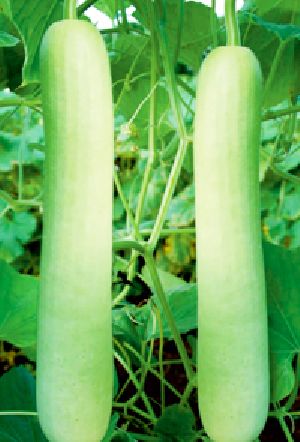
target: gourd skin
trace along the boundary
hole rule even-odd
[[[254,55],[248,48],[230,46],[215,48],[203,63],[198,79],[195,120],[194,156],[195,171],[198,298],[198,389],[199,409],[204,427],[211,439],[216,442],[251,442],[257,438],[263,427],[267,417],[269,397],[269,379],[266,300],[261,239],[259,181],[258,175],[262,85],[260,67]]]
[[[46,33],[41,48],[40,63],[46,146],[44,198],[44,218],[39,308],[37,360],[37,407],[40,423],[50,442],[99,442],[106,432],[111,412],[113,359],[112,352],[111,305],[112,219],[113,151],[113,121],[110,72],[105,46],[98,31],[90,23],[74,20],[63,20],[52,25]]]

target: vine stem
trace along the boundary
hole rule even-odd
[[[296,362],[295,379],[294,387],[290,396],[284,407],[287,411],[289,411],[293,405],[297,397],[298,389],[299,385],[300,371],[300,353],[298,353],[296,358]]]
[[[299,186],[300,184],[300,177],[298,177],[287,172],[285,172],[281,170],[271,162],[270,161],[269,167],[272,171],[275,174],[283,179],[288,181],[295,185],[295,186]],[[261,154],[267,159],[269,159],[269,155],[265,152],[262,150],[261,149]]]
[[[77,17],[76,0],[64,0],[64,4],[63,15],[64,19],[76,19]]]
[[[5,107],[24,106],[33,107],[42,105],[40,100],[27,100],[21,97],[7,97],[9,98],[4,98],[0,100],[0,107]]]
[[[177,26],[177,33],[176,31],[177,36],[177,40],[176,44],[175,49],[173,60],[174,65],[176,65],[180,51],[181,42],[183,26],[184,12],[185,1],[183,0],[179,0],[179,13],[178,11],[179,18]]]
[[[165,13],[159,13],[159,9],[165,10],[158,1],[154,3],[155,8],[155,12],[157,16],[157,21],[159,24],[159,30],[158,34],[159,42],[162,53],[164,63],[164,67],[169,98],[172,110],[176,121],[178,133],[181,139],[186,137],[186,131],[184,121],[180,109],[179,96],[176,81],[174,67],[171,62],[170,53],[168,46],[168,42],[167,35],[165,27]]]
[[[23,196],[24,174],[24,153],[27,145],[27,141],[26,136],[29,126],[30,116],[28,111],[29,109],[25,107],[21,109],[22,113],[23,121],[23,134],[24,134],[21,140],[20,146],[18,150],[18,200],[23,200]]]
[[[131,404],[124,403],[120,402],[113,402],[113,408],[123,408],[130,409],[145,419],[146,419],[150,421],[153,419],[147,413],[143,411],[139,408]]]
[[[238,23],[236,10],[235,5],[235,0],[225,0],[225,19],[227,38],[227,46],[240,46],[241,44],[240,33]]]
[[[118,241],[114,241],[113,244],[113,250],[124,250],[133,249],[137,251],[143,255],[145,255],[146,251],[146,245],[148,244],[129,239],[125,240]]]
[[[278,118],[280,117],[289,115],[294,114],[300,112],[300,105],[295,105],[284,109],[281,109],[273,111],[271,110],[264,113],[262,119],[264,121]]]
[[[293,438],[291,434],[283,416],[281,414],[278,418],[280,425],[284,433],[287,440],[287,442],[293,442]]]
[[[210,20],[210,22],[211,29],[213,44],[213,48],[216,48],[218,45],[217,27],[216,12],[216,0],[211,0]]]
[[[116,103],[114,109],[116,114],[117,109],[118,109],[124,95],[124,94],[129,91],[131,78],[135,69],[136,65],[138,62],[141,56],[145,51],[146,47],[148,44],[148,40],[145,41],[145,42],[137,53],[124,80],[123,86]]]
[[[136,239],[141,240],[142,236],[139,234],[139,230],[134,218],[134,215],[133,215],[128,202],[122,188],[119,178],[117,170],[115,168],[114,173],[114,182],[116,186],[118,194],[120,198],[127,215],[132,225]]]
[[[187,377],[189,381],[193,378],[194,374],[185,348],[170,308],[163,289],[156,267],[155,261],[151,250],[146,247],[144,256],[149,273],[156,293],[158,297],[162,307],[172,334],[184,367],[186,372]]]
[[[149,118],[148,141],[148,158],[137,203],[135,219],[135,225],[139,227],[142,217],[144,204],[147,193],[148,186],[150,182],[155,158],[155,144],[156,132],[155,128],[156,106],[156,97],[157,75],[157,45],[155,33],[154,18],[155,20],[153,3],[148,5],[148,11],[151,18],[150,20],[151,32],[151,56],[150,79],[150,91],[152,91],[149,100]],[[134,277],[136,269],[136,261],[138,253],[134,250],[131,257],[131,261],[128,272],[128,280],[131,281]],[[135,234],[135,239],[139,239]]]
[[[152,172],[155,156],[155,141],[156,133],[155,128],[156,106],[156,95],[157,73],[157,46],[155,34],[154,23],[154,15],[153,4],[151,3],[151,49],[150,90],[154,92],[150,95],[149,106],[149,120],[148,143],[148,158],[140,192],[137,205],[135,221],[138,226],[140,223],[146,195]]]
[[[285,41],[281,40],[276,52],[276,54],[273,60],[269,74],[265,85],[264,96],[264,101],[265,101],[269,93],[271,87],[274,81],[281,58],[284,51],[287,45],[290,41],[291,40],[287,39]]]
[[[193,389],[197,387],[197,378],[195,374],[194,377],[189,381],[185,390],[182,396],[179,404],[183,406],[188,403],[188,400],[190,396]]]
[[[132,352],[142,365],[144,365],[148,371],[152,374],[158,379],[159,379],[162,384],[169,388],[172,393],[180,399],[182,395],[174,388],[172,384],[171,384],[162,376],[160,372],[158,373],[150,364],[150,362],[146,361],[141,357],[140,353],[133,348],[130,344],[124,342],[124,346],[130,350]],[[142,368],[140,368],[136,370],[135,375],[137,375],[142,372]],[[157,366],[158,364],[161,371],[160,366],[160,365],[164,366],[163,362],[157,362]],[[127,383],[127,386],[130,381],[131,380],[127,380],[126,385]],[[165,365],[167,365],[169,361],[165,361]]]
[[[159,2],[154,3],[157,20],[159,27],[158,37],[164,63],[166,82],[171,108],[176,122],[177,130],[180,140],[179,147],[167,182],[166,187],[159,210],[152,233],[149,240],[149,244],[152,250],[156,247],[170,203],[172,197],[178,180],[188,143],[185,125],[180,106],[180,99],[175,76],[174,66],[171,61],[170,56],[170,52],[168,46],[167,35],[165,27],[165,9],[160,0]]]
[[[127,364],[121,356],[115,350],[114,355],[114,356],[127,372],[131,380],[135,387],[138,391],[140,390],[139,383],[135,375]],[[145,393],[141,390],[141,397],[146,407],[152,422],[155,424],[157,420],[149,400]]]
[[[160,233],[160,238],[169,236],[170,235],[195,235],[195,227],[190,227],[192,228],[172,228],[162,229]],[[143,229],[139,231],[142,237],[146,236],[150,236],[152,232],[152,229]]]
[[[117,241],[113,243],[113,250],[129,249],[131,248],[138,251],[144,256],[154,288],[162,307],[179,353],[189,381],[193,378],[194,374],[185,348],[168,303],[160,280],[157,271],[155,262],[152,251],[148,244],[139,242],[132,240],[125,240],[121,241]]]
[[[38,201],[33,199],[31,200],[24,200],[20,199],[16,200],[9,195],[8,193],[1,189],[0,190],[0,199],[4,200],[11,209],[15,211],[20,211],[24,210],[25,207],[37,207],[41,208],[42,207],[42,203]]]
[[[171,200],[176,186],[181,169],[183,161],[185,156],[186,150],[188,143],[185,138],[180,140],[179,148],[175,157],[173,165],[167,183],[163,197],[156,220],[149,241],[152,249],[154,249],[159,239],[160,235],[163,225],[169,206]]]
[[[37,416],[37,412],[31,411],[33,412],[27,411],[1,411],[0,414],[0,416]]]

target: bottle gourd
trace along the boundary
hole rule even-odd
[[[203,63],[198,78],[195,121],[194,154],[196,205],[198,302],[198,392],[200,414],[206,431],[214,442],[250,442],[256,439],[261,431],[267,418],[269,390],[267,324],[265,287],[261,237],[259,181],[258,173],[261,118],[262,77],[258,61],[249,48],[237,46],[215,48]]]
[[[41,273],[41,287],[38,318],[37,377],[37,407],[40,423],[50,442],[99,442],[106,432],[111,411],[113,358],[112,352],[111,309],[112,210],[113,158],[113,117],[109,63],[104,43],[99,33],[90,23],[71,19],[55,22],[47,31],[42,42],[40,58],[41,82],[46,144],[44,198],[44,216]]]

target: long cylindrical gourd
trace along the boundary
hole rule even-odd
[[[113,358],[112,352],[111,309],[112,212],[113,156],[113,117],[109,63],[104,43],[98,31],[89,23],[77,20],[63,20],[52,25],[46,33],[41,46],[40,64],[46,147],[44,195],[44,218],[41,273],[41,287],[38,317],[37,376],[37,407],[40,423],[50,442],[99,442],[106,432],[111,411]]]
[[[204,62],[198,78],[195,123],[194,154],[196,209],[198,299],[198,393],[200,414],[206,431],[212,440],[218,442],[250,442],[256,439],[263,427],[267,417],[269,394],[267,320],[264,273],[261,240],[259,183],[258,175],[262,85],[261,71],[257,59],[247,47],[229,46],[214,49]]]

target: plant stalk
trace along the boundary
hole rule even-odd
[[[76,1],[77,0],[64,0],[64,2],[63,15],[64,19],[75,19],[77,18]]]
[[[186,372],[186,375],[189,381],[193,378],[194,374],[185,348],[170,308],[167,300],[159,277],[157,271],[155,261],[152,254],[152,250],[147,250],[147,246],[146,248],[144,257],[149,271],[154,288],[162,307],[172,334],[184,367]]]
[[[227,37],[227,46],[240,46],[241,44],[240,33],[238,24],[235,0],[225,0],[225,21]]]
[[[211,28],[212,37],[213,43],[213,48],[216,48],[218,45],[217,25],[216,12],[216,0],[211,0],[210,22]]]

